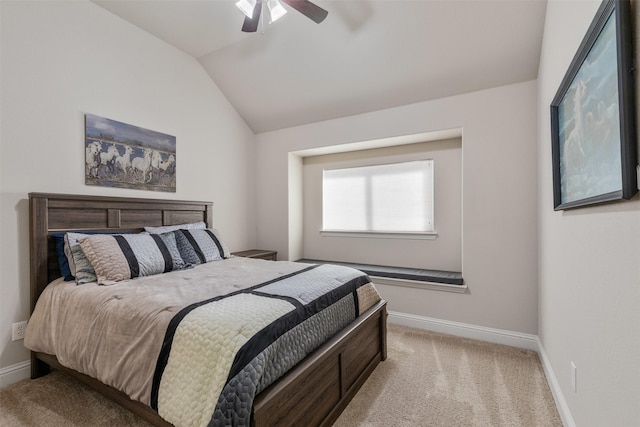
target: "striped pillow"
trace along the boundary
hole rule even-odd
[[[184,262],[188,264],[199,264],[228,258],[229,252],[225,245],[223,244],[218,232],[213,228],[208,230],[179,230],[175,231],[177,247]]]
[[[107,285],[123,280],[139,277],[154,275],[185,268],[185,264],[178,250],[174,232],[159,234],[111,235],[95,235],[78,239],[83,252],[95,270],[98,284]]]

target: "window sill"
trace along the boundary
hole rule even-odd
[[[428,282],[385,277],[370,275],[371,280],[375,284],[406,287],[447,292],[458,293],[466,293],[468,288],[467,285],[454,285],[432,282]]]
[[[435,232],[387,232],[365,231],[320,230],[319,232],[322,237],[337,237],[360,238],[398,239],[435,240],[439,235]]]

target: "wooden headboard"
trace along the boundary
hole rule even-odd
[[[54,241],[50,234],[72,231],[77,232],[141,232],[144,226],[162,226],[204,221],[208,227],[212,227],[212,202],[149,199],[59,194],[29,193],[30,211],[30,255],[31,313],[37,300],[48,283],[60,276]]]

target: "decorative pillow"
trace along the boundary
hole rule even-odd
[[[228,258],[229,252],[225,245],[223,244],[218,232],[214,229],[208,230],[179,230],[175,231],[177,245],[184,262],[188,264],[199,264]]]
[[[71,276],[75,277],[77,284],[80,284],[96,282],[97,279],[93,268],[83,252],[77,239],[89,236],[89,234],[68,232],[64,235],[64,252],[68,261]]]
[[[185,224],[166,226],[150,227],[144,227],[145,231],[152,234],[158,234],[162,233],[169,232],[181,229],[206,229],[206,224],[202,221],[198,222]]]
[[[86,237],[93,235],[113,235],[117,233],[101,232],[76,233],[69,232],[64,234],[64,253],[68,262],[70,273],[70,280],[76,279],[77,284],[93,283],[97,281],[97,278],[94,269],[82,250],[78,241],[79,238]],[[119,234],[132,234],[130,233],[118,233]],[[64,280],[67,280],[66,275]]]
[[[60,272],[65,281],[72,281],[75,279],[70,270],[69,262],[65,253],[64,248],[64,239],[65,233],[57,233],[50,235],[54,240],[55,246],[59,267]]]
[[[98,284],[108,285],[119,281],[138,277],[154,275],[185,268],[185,264],[177,248],[174,232],[159,234],[111,235],[96,235],[79,238],[80,246],[96,272]]]

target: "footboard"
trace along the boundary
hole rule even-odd
[[[254,403],[254,415],[251,420],[254,427],[289,426],[330,426],[339,416],[378,364],[386,358],[386,301],[380,301],[341,332],[304,360],[295,368],[274,384],[259,394]],[[82,382],[105,396],[157,426],[170,426],[149,407],[132,400],[123,393],[96,380],[59,364],[55,356],[32,352],[32,363],[40,368],[39,376],[49,372],[49,367],[60,370]]]
[[[386,359],[386,302],[380,301],[365,314],[306,359],[287,375],[262,392],[255,400],[253,421],[254,427],[263,427],[279,425],[331,426],[375,368],[379,362]]]

